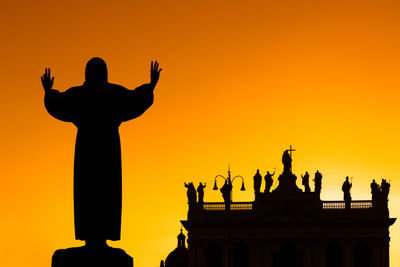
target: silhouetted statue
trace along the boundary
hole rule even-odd
[[[77,240],[85,240],[87,244],[105,244],[106,240],[119,240],[121,223],[121,162],[120,139],[118,129],[121,123],[135,118],[143,114],[153,104],[153,91],[158,81],[160,72],[157,62],[151,64],[151,80],[149,84],[145,84],[133,90],[129,90],[120,85],[109,83],[106,63],[101,58],[93,58],[86,64],[85,79],[84,85],[73,87],[64,92],[52,89],[54,78],[51,78],[50,69],[46,69],[45,73],[42,77],[42,84],[45,91],[45,106],[48,112],[55,118],[65,122],[71,122],[78,128],[76,140],[74,170],[74,197],[75,235]]]
[[[188,184],[184,183],[184,184],[187,189],[187,193],[188,201],[189,205],[195,204],[197,199],[196,192],[196,190],[192,182],[191,182]]]
[[[303,186],[304,184],[305,190],[306,193],[310,192],[309,179],[309,175],[307,171],[306,171],[305,175],[300,177],[302,177],[302,184]]]
[[[374,178],[371,184],[371,188],[372,200],[376,200],[378,199],[380,194],[380,190],[379,186],[376,182]]]
[[[350,208],[351,197],[351,193],[350,193],[352,185],[353,184],[349,182],[349,177],[347,176],[345,181],[342,186],[342,190],[344,193],[344,199],[346,208]]]
[[[261,174],[260,174],[258,169],[257,168],[257,173],[254,175],[253,179],[254,185],[254,189],[255,193],[259,193],[260,191],[262,181],[262,177]]]
[[[164,262],[165,261],[161,260],[160,265],[160,267],[165,267]]]
[[[289,150],[285,150],[282,157],[282,162],[284,166],[284,170],[285,174],[287,172],[291,172],[292,164],[292,159],[289,153]]]
[[[387,182],[386,179],[382,179],[381,185],[380,188],[381,188],[382,196],[383,200],[387,200],[388,198],[388,196],[390,188],[390,183]]]
[[[231,200],[230,197],[231,199],[232,184],[227,182],[226,180],[223,186],[222,186],[220,190],[222,194],[224,201],[227,205],[228,202],[229,204]]]
[[[200,203],[204,203],[204,188],[206,187],[206,183],[203,185],[200,181],[198,188],[197,187],[198,198],[198,202]]]
[[[319,195],[321,193],[322,183],[322,174],[317,170],[315,174],[314,183],[315,189],[314,189],[317,194]]]
[[[272,177],[274,176],[275,172],[271,174],[271,172],[270,174],[268,170],[267,173],[264,178],[265,182],[265,188],[264,192],[270,193],[268,192],[270,192],[270,188],[271,188],[273,184],[273,180]]]

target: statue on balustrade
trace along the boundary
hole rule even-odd
[[[282,157],[282,162],[284,166],[284,173],[290,173],[292,168],[292,159],[289,153],[289,150],[285,150]]]
[[[267,173],[264,178],[265,182],[265,192],[270,192],[270,188],[271,188],[273,184],[273,180],[272,177],[274,176],[275,172],[275,170],[272,174],[267,171]]]
[[[342,190],[344,194],[344,201],[346,202],[346,206],[347,208],[347,203],[350,203],[351,201],[351,195],[350,191],[351,191],[352,184],[349,180],[349,177],[347,176],[345,181],[342,186]]]
[[[380,188],[381,188],[382,196],[383,200],[387,200],[388,198],[388,196],[390,188],[390,183],[387,182],[386,179],[382,179],[381,185]]]
[[[315,174],[314,183],[315,187],[314,192],[318,194],[318,196],[320,195],[322,186],[322,174],[317,170]]]
[[[204,188],[206,187],[206,183],[204,183],[204,186],[200,181],[198,188],[197,187],[198,199],[198,203],[202,203],[200,204],[204,203]]]
[[[196,194],[196,190],[192,182],[191,182],[188,184],[184,183],[184,184],[187,189],[187,193],[188,201],[189,205],[195,204],[196,202],[196,198],[197,198]]]
[[[254,189],[255,193],[259,193],[260,191],[262,181],[262,177],[260,173],[259,174],[259,170],[257,168],[257,173],[254,175],[253,180]]]
[[[307,171],[306,172],[304,176],[302,174],[301,178],[302,176],[302,186],[303,184],[305,188],[305,192],[308,193],[310,192],[309,179],[309,175]]]
[[[371,188],[372,200],[374,201],[378,199],[381,192],[381,191],[378,184],[376,182],[374,178],[371,184]]]

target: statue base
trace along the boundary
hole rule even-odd
[[[53,255],[52,260],[52,267],[87,267],[91,266],[102,267],[133,267],[133,258],[127,254],[124,250],[116,248],[109,247],[99,248],[89,248],[84,246],[82,247],[77,247],[65,249],[60,249],[56,251]]]
[[[271,193],[276,194],[274,195],[279,194],[287,196],[294,195],[302,193],[301,189],[297,187],[296,183],[297,177],[292,172],[288,171],[287,171],[285,172],[284,172],[278,177],[279,183],[278,187]]]

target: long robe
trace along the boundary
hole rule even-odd
[[[48,112],[57,119],[67,122],[72,122],[78,129],[76,140],[74,168],[74,209],[75,233],[76,239],[81,240],[95,239],[100,240],[120,240],[122,191],[121,158],[120,141],[118,129],[121,123],[135,118],[144,113],[153,104],[153,89],[149,84],[145,84],[134,90],[129,90],[119,85],[104,83],[90,84],[86,83],[82,86],[74,87],[62,93],[56,90],[51,90],[45,93],[45,105]]]
[[[347,179],[343,184],[342,186],[342,190],[344,193],[344,201],[351,201],[351,196],[350,192],[352,185]]]

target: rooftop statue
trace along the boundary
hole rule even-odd
[[[184,184],[187,189],[187,193],[188,201],[189,205],[195,204],[197,199],[196,190],[193,183],[191,182],[188,184],[184,183]]]
[[[382,179],[381,185],[380,188],[381,188],[382,196],[383,200],[387,200],[388,198],[388,196],[390,188],[390,183],[387,182],[386,179]]]
[[[342,186],[342,190],[344,194],[344,199],[346,208],[350,208],[351,196],[351,190],[352,184],[349,180],[349,177],[347,176],[345,181]]]
[[[371,184],[371,188],[372,200],[374,201],[378,199],[381,192],[381,191],[378,184],[376,182],[374,178]]]
[[[282,162],[284,166],[284,173],[288,173],[291,172],[292,166],[292,159],[290,153],[289,155],[289,150],[285,150],[282,157]]]
[[[306,171],[305,175],[300,177],[302,177],[302,184],[303,186],[304,184],[305,190],[306,193],[310,192],[309,179],[309,175],[307,171]]]
[[[322,184],[322,174],[317,170],[315,174],[314,183],[315,188],[314,189],[315,193],[319,194],[317,195],[319,196],[321,192]]]
[[[272,174],[267,171],[267,173],[264,178],[265,180],[265,191],[263,191],[267,193],[271,191],[270,190],[273,184],[273,180],[272,177],[274,176],[275,172],[275,170]]]
[[[198,198],[198,202],[200,203],[204,203],[204,188],[206,187],[206,183],[204,183],[204,185],[200,182],[198,187],[197,188]]]
[[[390,183],[387,182],[386,179],[382,179],[381,185],[379,186],[376,182],[374,178],[371,184],[371,188],[372,200],[375,201],[387,201],[390,188]]]
[[[257,173],[254,175],[253,179],[254,189],[255,193],[259,193],[260,191],[262,181],[262,177],[259,171],[259,169],[257,169]]]
[[[353,184],[349,181],[349,177],[347,176],[345,181],[342,186],[342,190],[344,193],[344,200],[347,201],[351,201],[351,194],[350,192],[352,185]]]

